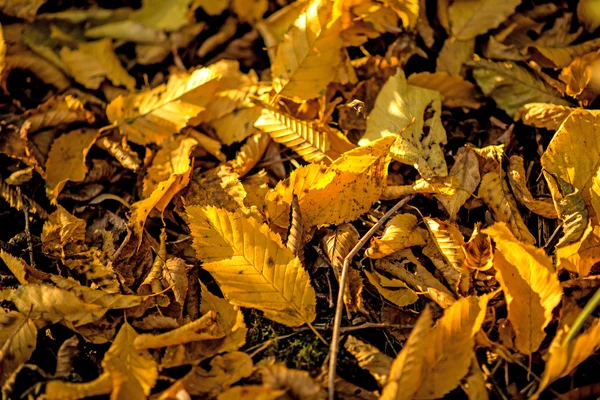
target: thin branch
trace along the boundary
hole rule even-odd
[[[339,288],[334,321],[333,334],[330,346],[329,357],[328,385],[329,399],[334,400],[335,396],[335,383],[337,358],[339,349],[339,343],[343,304],[344,306],[343,297],[344,289],[347,282],[349,266],[353,258],[385,221],[395,213],[399,209],[412,199],[413,196],[408,196],[399,201],[372,227],[368,231],[347,255],[344,260],[342,271],[339,284]]]

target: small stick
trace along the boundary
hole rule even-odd
[[[29,219],[29,206],[28,199],[22,194],[21,189],[17,186],[17,191],[21,199],[25,220],[25,232],[28,248],[30,266],[34,269],[35,265],[33,255],[33,243],[30,230]]]
[[[343,298],[344,289],[347,282],[349,265],[353,258],[385,221],[399,209],[412,199],[413,196],[408,196],[399,201],[367,232],[347,255],[344,259],[342,271],[339,283],[339,290],[337,299],[335,316],[334,320],[333,335],[330,346],[329,357],[328,384],[329,399],[334,400],[335,396],[335,382],[337,358],[338,354],[341,323],[343,306],[344,305]]]

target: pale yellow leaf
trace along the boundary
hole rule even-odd
[[[33,320],[21,313],[14,311],[7,312],[0,310],[0,340],[1,345],[0,350],[0,384],[4,384],[7,378],[22,364],[28,361],[32,354],[36,346],[37,334],[37,328]]]
[[[486,204],[492,212],[496,221],[507,223],[510,229],[517,238],[524,242],[533,244],[537,241],[529,231],[520,214],[513,196],[509,191],[508,186],[500,173],[494,172],[490,172],[483,176],[478,193],[478,195]]]
[[[72,50],[65,46],[60,52],[60,57],[77,82],[90,89],[98,89],[105,78],[110,80],[116,86],[122,85],[131,90],[135,88],[135,79],[124,69],[114,51],[111,39],[104,39],[92,42],[81,43],[77,49]]]
[[[467,62],[472,60],[475,49],[475,39],[463,40],[456,40],[455,38],[449,37],[445,41],[443,46],[438,55],[436,62],[436,72],[445,72],[451,75],[460,75],[463,65]]]
[[[98,135],[98,130],[85,128],[83,129],[75,130],[62,135],[53,142],[46,164],[46,177],[47,193],[50,199],[55,202],[58,195],[68,180],[76,182],[83,181],[87,172],[85,160],[88,153],[95,141]]]
[[[529,52],[532,56],[534,61],[538,63],[541,67],[550,68],[566,68],[575,58],[597,50],[600,48],[600,39],[596,38],[582,43],[565,47],[556,47],[534,46],[529,47]]]
[[[550,219],[557,218],[557,212],[551,199],[534,199],[531,193],[527,187],[526,175],[523,158],[517,155],[510,156],[510,161],[507,173],[510,184],[517,201],[518,201],[534,213]]]
[[[210,124],[213,128],[217,136],[223,144],[230,145],[236,142],[240,142],[256,131],[253,127],[255,123],[261,115],[261,109],[258,107],[251,106],[236,109],[232,112],[220,118],[213,120]]]
[[[510,61],[502,62],[495,62],[481,59],[470,64],[474,67],[473,72],[474,78],[484,94],[494,99],[499,107],[503,110],[512,118],[519,109],[526,104],[535,102],[548,103],[559,105],[568,106],[569,103],[563,100],[559,92],[525,68],[520,66],[515,63]]]
[[[448,9],[451,32],[453,36],[460,40],[472,39],[479,35],[483,34],[492,29],[496,28],[510,16],[521,2],[521,0],[508,0],[504,1],[486,0],[477,0],[473,1],[456,1],[452,3]]]
[[[443,177],[447,175],[447,169],[441,145],[446,143],[446,133],[441,121],[441,98],[438,92],[418,87],[408,84],[403,72],[400,70],[385,83],[378,95],[373,109],[368,117],[366,131],[359,144],[364,145],[383,137],[392,137],[396,139],[391,151],[394,158],[403,163],[414,166],[424,178]]]
[[[166,3],[161,0],[142,0],[142,7],[131,14],[130,19],[141,23],[144,25],[155,29],[167,31],[176,31],[188,24],[190,22],[195,10],[199,5],[193,0],[176,0]]]
[[[208,67],[194,70],[191,74],[183,73],[172,73],[168,82],[153,89],[117,97],[106,107],[106,114],[110,122],[118,126],[123,134],[127,136],[129,140],[139,144],[159,143],[172,136],[186,126],[189,120],[205,110],[211,95],[217,88],[217,82],[220,76]]]
[[[553,309],[560,303],[563,293],[550,257],[546,256],[543,250],[518,240],[504,223],[497,223],[483,231],[493,239],[496,245],[496,251],[494,259],[494,266],[497,272],[496,277],[500,283],[505,295],[508,309],[508,318],[515,331],[516,336],[515,343],[517,349],[524,354],[531,354],[538,350],[546,334],[544,330],[552,319]]]
[[[362,368],[367,370],[376,380],[382,387],[386,384],[392,363],[393,359],[383,353],[375,347],[353,336],[348,336],[343,347],[357,359],[358,365]]]
[[[459,210],[472,195],[479,184],[481,179],[480,177],[479,164],[477,157],[472,150],[463,147],[459,149],[455,159],[454,164],[450,170],[449,177],[454,179],[450,182],[458,186],[454,194],[437,194],[436,197],[448,212],[450,219],[454,219]]]
[[[402,281],[398,279],[390,279],[374,271],[375,272],[364,271],[369,281],[376,289],[378,293],[397,307],[403,307],[412,304],[418,300],[418,295]]]
[[[475,297],[471,296],[459,300],[446,310],[442,318],[438,320],[434,328],[429,331],[422,340],[426,343],[422,362],[423,370],[419,387],[415,394],[415,398],[440,398],[459,385],[460,381],[468,372],[474,355],[475,335],[480,329],[484,319],[488,300],[488,296]]]
[[[403,249],[414,246],[425,246],[427,239],[427,231],[417,226],[419,221],[413,214],[398,214],[388,221],[382,236],[373,238],[369,247],[365,252],[366,256],[372,258],[381,258]]]
[[[318,162],[323,160],[327,161],[329,158],[325,153],[329,151],[331,147],[327,133],[315,126],[310,122],[300,120],[287,115],[287,113],[273,109],[269,107],[263,107],[261,116],[253,125],[262,132],[268,133],[275,142],[280,143],[292,149],[301,156],[308,162]]]
[[[421,314],[410,334],[403,348],[393,362],[391,366],[387,383],[382,391],[381,400],[409,400],[413,399],[424,376],[424,366],[426,347],[431,344],[426,339],[431,330],[432,320],[431,309],[427,306]]]
[[[477,109],[481,106],[480,102],[476,99],[476,86],[470,82],[467,81],[459,75],[451,75],[446,72],[419,72],[409,76],[407,80],[408,84],[440,92],[443,106],[452,107],[464,107]]]
[[[531,103],[525,105],[519,109],[516,119],[521,119],[523,123],[531,126],[553,130],[558,130],[563,122],[576,108],[545,103]],[[595,110],[584,110],[592,114],[596,114]]]
[[[214,207],[189,206],[187,210],[195,248],[198,258],[204,261],[203,267],[210,272],[219,284],[223,292],[233,304],[261,309],[269,319],[291,326],[296,326],[312,322],[315,317],[315,293],[310,283],[310,277],[298,260],[281,242],[278,236],[252,218],[246,218],[238,212],[233,213]]]
[[[113,22],[91,27],[85,31],[85,37],[96,39],[103,38],[109,38],[117,40],[127,41],[150,44],[163,43],[167,40],[167,36],[163,31],[149,27],[138,21],[129,19]]]
[[[325,89],[335,76],[336,70],[342,59],[341,21],[332,15],[333,2],[326,0],[312,0],[306,10],[300,15],[277,48],[276,58],[272,64],[273,87],[277,95],[281,95],[299,100],[308,100],[325,94]]]
[[[577,366],[595,353],[600,347],[600,319],[595,319],[591,325],[591,327],[584,332],[579,334],[576,338],[565,345],[561,342],[565,335],[557,335],[550,346],[544,372],[537,392],[531,397],[536,400],[540,394],[554,381],[562,377],[569,375]]]

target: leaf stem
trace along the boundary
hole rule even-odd
[[[368,231],[345,257],[339,283],[339,287],[337,299],[332,338],[330,346],[329,355],[328,386],[329,399],[334,400],[335,396],[335,386],[336,368],[339,345],[340,332],[343,306],[344,305],[343,298],[344,289],[347,281],[349,266],[353,258],[385,221],[395,213],[399,209],[412,199],[413,196],[409,196],[400,200],[383,216]]]
[[[573,325],[567,335],[563,341],[562,345],[566,346],[572,341],[582,328],[585,323],[594,310],[597,308],[600,303],[600,289],[597,289],[594,295],[587,303],[583,310],[579,314],[576,319]]]

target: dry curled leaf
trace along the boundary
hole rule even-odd
[[[427,233],[424,229],[417,226],[418,222],[417,218],[411,214],[399,214],[389,220],[381,237],[375,237],[371,242],[369,248],[366,249],[365,256],[372,258],[379,258],[387,256],[397,251],[414,246],[424,246],[426,243]]]
[[[507,173],[508,178],[513,192],[517,200],[531,211],[546,218],[557,218],[556,210],[551,200],[552,199],[534,199],[531,193],[527,187],[526,173],[525,172],[523,158],[516,155],[510,156],[510,162]]]

